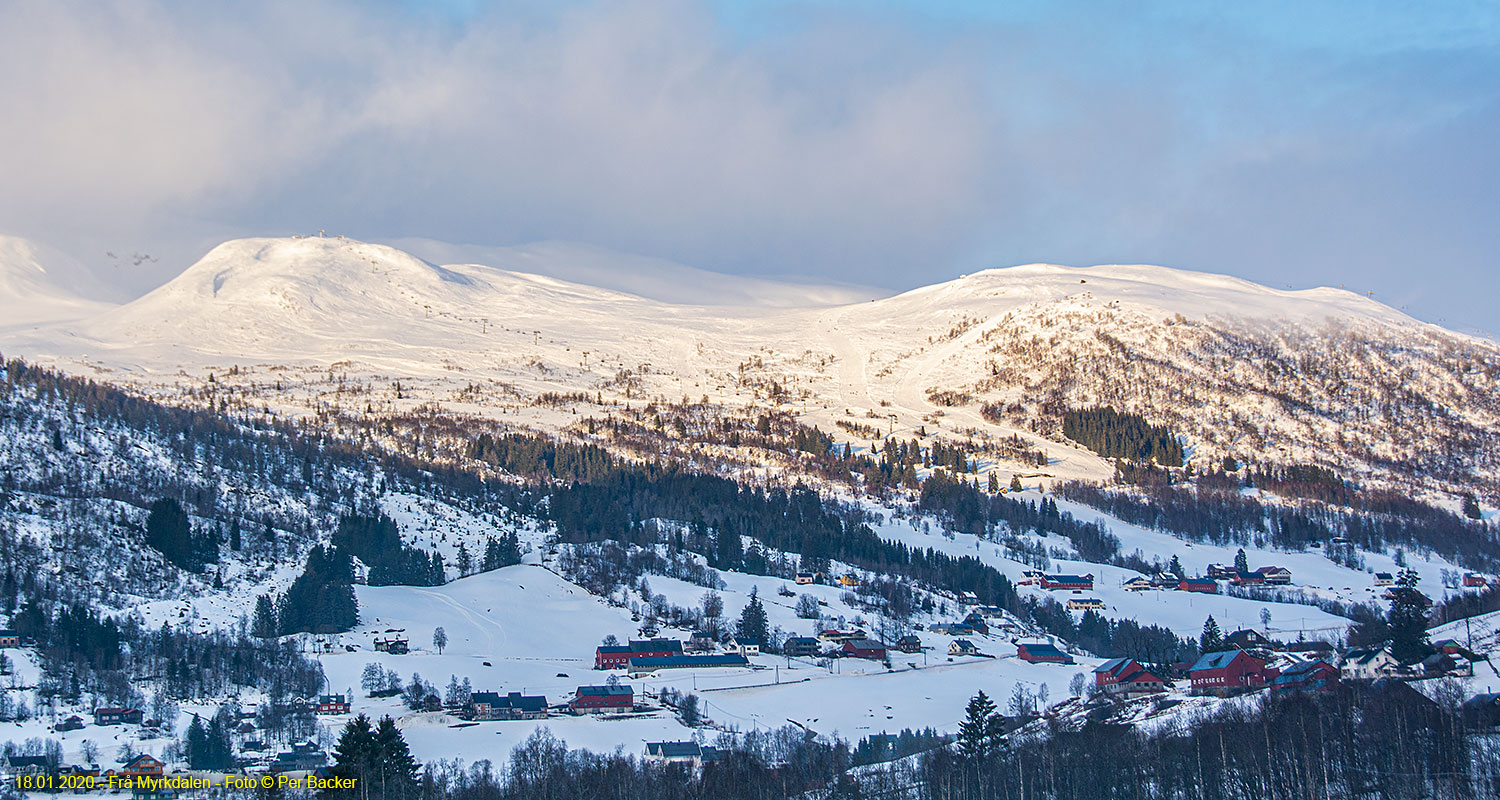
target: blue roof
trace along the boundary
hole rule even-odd
[[[1126,658],[1117,658],[1106,661],[1094,669],[1093,673],[1107,673],[1112,672],[1128,663],[1132,659]]]
[[[1049,581],[1053,582],[1068,583],[1090,583],[1094,580],[1091,576],[1076,575],[1045,575],[1044,577]]]
[[[1211,669],[1220,669],[1229,665],[1235,658],[1243,653],[1240,649],[1204,654],[1189,668],[1189,672]]]
[[[577,690],[577,695],[600,696],[628,696],[633,695],[633,688],[627,685],[597,685],[595,686],[580,686]]]
[[[1067,654],[1060,650],[1050,643],[1022,643],[1019,647],[1024,647],[1030,654],[1041,656],[1052,656],[1067,657]]]

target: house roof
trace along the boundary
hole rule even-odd
[[[1060,583],[1090,583],[1094,580],[1092,575],[1072,575],[1068,574],[1048,575],[1041,576],[1049,582]]]
[[[966,639],[961,638],[953,640],[953,645],[957,646],[964,649],[971,649],[975,648],[972,642]]]
[[[796,642],[803,643],[812,643],[816,644],[818,641],[815,637],[807,636],[794,636],[792,637],[788,637],[786,641],[788,643]]]
[[[14,637],[19,638],[18,632],[12,629],[4,628],[6,629],[0,629],[0,637]]]
[[[525,696],[517,692],[511,692],[506,695],[502,696],[497,692],[473,692],[470,697],[471,703],[478,705],[487,705],[493,708],[509,708],[525,712],[535,712],[544,710],[546,706],[546,700],[544,696]]]
[[[149,753],[141,753],[133,758],[124,765],[123,769],[128,770],[138,767],[145,766],[160,766],[164,764]]]
[[[1387,652],[1379,648],[1359,648],[1350,650],[1345,653],[1345,663],[1366,664],[1371,663],[1383,656],[1389,659],[1394,659]]]
[[[718,755],[718,749],[712,746],[702,745],[692,741],[684,742],[646,742],[646,755],[668,758],[697,758],[704,761],[710,761],[716,759]]]
[[[745,666],[750,664],[745,657],[738,655],[727,654],[723,655],[679,656],[651,656],[633,657],[629,659],[630,668],[649,668],[705,666],[709,667],[724,666]]]
[[[579,686],[576,693],[581,696],[633,696],[633,689],[630,685],[611,685]]]
[[[1240,650],[1230,650],[1204,654],[1189,668],[1190,672],[1215,669],[1222,669],[1228,666],[1238,657],[1254,658]]]
[[[1067,654],[1060,650],[1050,643],[1022,643],[1018,647],[1023,648],[1030,654],[1038,656],[1048,656],[1067,657]]]
[[[9,756],[9,765],[13,768],[36,767],[44,767],[48,764],[45,756]]]
[[[882,649],[886,649],[886,645],[879,641],[866,638],[852,640],[846,643],[846,647],[853,649],[869,650]]]

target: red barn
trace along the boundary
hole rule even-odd
[[[1217,594],[1219,590],[1218,584],[1213,580],[1202,578],[1183,578],[1179,582],[1177,587],[1179,591]]]
[[[1487,579],[1482,575],[1471,573],[1466,573],[1463,577],[1463,585],[1470,588],[1483,587],[1487,586]]]
[[[1092,574],[1080,575],[1052,575],[1042,574],[1039,580],[1040,586],[1047,590],[1091,590],[1095,587]]]
[[[604,685],[602,686],[581,686],[577,688],[575,696],[569,703],[570,710],[575,714],[588,713],[600,713],[612,711],[629,711],[633,709],[633,688],[625,685]]]
[[[1204,654],[1189,670],[1192,691],[1196,694],[1214,694],[1225,695],[1264,687],[1270,677],[1275,677],[1266,670],[1265,662],[1240,650]]]
[[[868,639],[857,639],[859,640],[846,641],[843,645],[842,650],[844,654],[852,657],[880,661],[885,660],[887,649],[885,645],[879,641]]]
[[[1073,658],[1050,643],[1023,643],[1018,645],[1018,657],[1030,663],[1049,663],[1070,664],[1074,663]]]
[[[595,669],[604,669],[625,668],[632,657],[666,657],[683,655],[682,642],[663,638],[647,640],[631,640],[628,645],[600,646],[596,649],[596,662]]]

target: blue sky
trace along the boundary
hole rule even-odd
[[[328,229],[367,239],[421,237],[479,245],[568,238],[727,272],[801,276],[903,289],[984,267],[1041,261],[1075,264],[1148,262],[1235,274],[1276,286],[1344,285],[1453,328],[1497,332],[1491,313],[1500,292],[1500,5],[1492,2],[841,2],[480,2],[476,0],[225,4],[124,0],[113,3],[8,4],[0,8],[0,87],[11,123],[0,130],[0,232],[32,236],[87,258],[110,249],[162,254],[140,283],[159,281],[221,238]]]

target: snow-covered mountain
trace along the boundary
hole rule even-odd
[[[56,251],[25,239],[0,235],[0,328],[8,328],[89,317],[109,309],[113,305],[100,299],[98,282],[90,280],[85,269],[76,262]]]
[[[401,382],[391,400],[446,403],[466,412],[508,416],[546,428],[566,427],[577,417],[536,410],[532,400],[544,394],[584,394],[595,400],[704,398],[730,407],[775,406],[860,444],[859,430],[983,440],[1017,436],[1048,455],[1047,474],[1059,478],[1107,478],[1112,466],[1060,438],[1061,411],[1105,402],[1143,415],[1184,438],[1196,467],[1214,466],[1222,457],[1268,464],[1320,464],[1346,477],[1451,496],[1470,487],[1495,500],[1500,457],[1492,443],[1500,429],[1500,347],[1417,321],[1373,300],[1341,289],[1276,290],[1231,277],[1149,266],[1072,267],[1035,265],[989,270],[886,298],[829,306],[816,288],[803,303],[711,305],[673,303],[493,266],[433,264],[394,248],[334,238],[242,239],[220,245],[174,280],[134,302],[83,319],[0,336],[3,349],[72,370],[84,369],[168,395],[238,365],[240,391],[264,403],[308,410],[319,402],[366,405],[372,398],[327,394],[337,382],[354,381],[369,393]],[[275,369],[280,395],[268,388],[265,372]],[[1000,457],[993,466],[1020,471]]]

